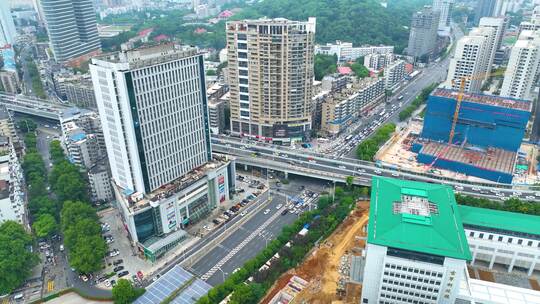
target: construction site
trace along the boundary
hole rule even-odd
[[[328,238],[317,245],[307,256],[302,264],[281,276],[260,303],[266,304],[287,303],[308,303],[312,304],[341,303],[360,303],[361,291],[360,277],[363,273],[363,256],[366,239],[366,226],[368,222],[369,208],[369,201],[359,201],[355,210]]]
[[[537,183],[536,170],[536,158],[538,151],[523,141],[531,113],[531,102],[527,101],[480,94],[461,93],[457,91],[438,88],[430,95],[425,110],[424,120],[415,119],[389,141],[376,155],[377,160],[386,165],[421,172],[427,171],[445,176],[474,181],[488,180],[501,183]]]

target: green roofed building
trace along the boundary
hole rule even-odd
[[[481,208],[459,205],[458,209],[462,218],[463,224],[472,255],[471,265],[478,261],[482,261],[488,263],[490,269],[493,268],[494,264],[505,265],[510,273],[516,266],[527,270],[529,276],[531,276],[535,270],[540,271],[540,217],[536,216]]]
[[[415,303],[454,303],[459,291],[459,281],[465,276],[466,262],[472,258],[452,188],[448,186],[378,177],[373,177],[372,184],[370,214],[362,296],[362,303]]]

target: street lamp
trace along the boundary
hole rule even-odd
[[[224,272],[221,268],[221,267],[216,268],[221,271],[222,275],[223,283],[225,280],[225,275],[228,274]]]

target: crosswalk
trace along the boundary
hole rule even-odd
[[[242,249],[251,241],[257,236],[267,227],[278,217],[280,216],[280,210],[277,211],[261,225],[255,230],[245,239],[228,253],[226,256],[215,265],[206,273],[200,278],[205,281],[211,277],[226,263],[237,253]]]

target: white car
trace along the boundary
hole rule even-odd
[[[248,213],[245,211],[244,211],[240,213],[240,216],[244,216]]]
[[[399,174],[395,172],[391,174],[392,176],[397,177],[399,176]]]
[[[480,191],[480,188],[478,187],[473,187],[472,190],[475,191]]]
[[[340,165],[339,168],[342,169],[346,169],[346,167],[342,165]]]
[[[265,215],[269,213],[270,211],[270,209],[266,209],[264,212]]]
[[[379,174],[383,173],[382,172],[381,170],[374,170],[374,173]]]
[[[281,209],[283,205],[282,204],[278,204],[276,207],[276,209],[279,209],[277,210]]]
[[[105,288],[106,287],[110,287],[111,285],[110,281],[108,279],[104,281]]]
[[[536,198],[533,196],[526,196],[526,199],[529,200],[533,200]]]

